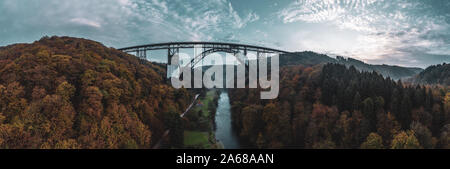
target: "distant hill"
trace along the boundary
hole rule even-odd
[[[358,60],[350,58],[346,58],[339,56],[336,57],[336,59],[323,54],[319,54],[314,52],[308,51],[303,52],[296,52],[295,55],[289,54],[280,55],[280,65],[284,66],[293,65],[303,65],[310,66],[319,64],[330,63],[336,63],[343,64],[347,66],[353,66],[357,69],[361,71],[367,71],[369,72],[374,71],[379,73],[385,77],[389,77],[393,79],[402,79],[406,78],[411,77],[421,72],[424,69],[418,68],[413,68],[396,66],[386,65],[374,65],[368,64]]]
[[[185,107],[192,96],[184,89],[176,90],[165,81],[166,71],[164,67],[140,59],[112,48],[108,48],[97,42],[89,40],[69,37],[45,37],[31,44],[17,44],[0,48],[0,148],[149,148],[159,140],[166,129],[171,127]]]
[[[385,77],[390,77],[394,79],[402,79],[406,78],[411,77],[423,71],[423,69],[419,68],[402,67],[393,65],[384,65],[386,64],[380,65],[374,65],[368,64],[358,60],[350,58],[344,58],[339,56],[335,59],[339,61],[337,63],[343,64],[347,66],[353,65],[357,69],[361,71],[367,71],[369,72],[374,71],[379,73]]]
[[[313,52],[309,51],[305,51],[303,52],[297,52],[293,53],[296,55],[290,54],[284,54],[280,55],[280,64],[281,66],[285,66],[302,65],[311,66],[324,63],[337,63],[336,59],[334,59],[326,55]]]
[[[433,84],[450,85],[450,64],[444,63],[443,64],[433,65],[428,67],[423,71],[412,79],[412,81],[416,83],[427,84]]]

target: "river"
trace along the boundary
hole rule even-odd
[[[235,132],[233,131],[231,121],[231,107],[229,97],[227,92],[226,91],[222,91],[221,93],[218,101],[218,105],[215,117],[216,129],[215,133],[216,139],[220,141],[223,145],[225,149],[238,149],[240,148],[238,138]]]

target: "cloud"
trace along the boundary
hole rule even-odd
[[[69,21],[77,24],[84,25],[85,25],[93,27],[99,28],[101,27],[100,23],[87,19],[83,18],[74,18]]]
[[[404,1],[372,0],[298,0],[290,2],[271,2],[259,1],[255,3],[248,1],[216,0],[191,0],[187,1],[175,0],[93,0],[89,1],[69,0],[42,0],[38,1],[22,0],[0,0],[0,46],[16,43],[31,42],[45,35],[73,36],[91,39],[101,42],[108,46],[121,47],[150,43],[174,41],[229,41],[280,48],[286,50],[309,50],[333,53],[375,62],[383,60],[387,63],[396,60],[403,65],[418,65],[427,59],[431,59],[436,63],[442,62],[442,56],[450,56],[450,1],[444,0],[427,1],[415,0]]]
[[[30,42],[44,35],[63,35],[83,37],[99,41],[109,46],[120,47],[145,43],[151,43],[169,41],[211,40],[215,37],[224,37],[231,32],[245,28],[248,24],[258,20],[259,16],[252,11],[244,12],[237,12],[228,0],[217,0],[205,1],[201,0],[179,1],[149,0],[95,0],[89,1],[67,0],[63,1],[55,0],[28,1],[24,0],[2,0],[0,4],[0,20],[6,26],[2,25],[0,45],[21,42]],[[27,38],[25,35],[32,35]]]
[[[234,24],[233,24],[235,28],[240,28],[244,27],[247,23],[253,22],[259,20],[259,16],[252,12],[249,13],[246,18],[241,18],[233,8],[231,4],[232,3],[228,3],[229,15],[233,16],[231,17],[232,21],[234,21]]]
[[[446,55],[450,57],[450,48],[449,44],[450,34],[449,13],[444,11],[450,10],[450,6],[448,2],[442,1],[417,1],[413,0],[400,2],[396,1],[370,0],[343,0],[339,1],[331,0],[318,1],[312,0],[299,0],[292,3],[277,13],[283,23],[293,23],[297,22],[312,23],[321,23],[335,26],[342,30],[348,30],[356,32],[359,35],[354,40],[352,46],[340,49],[333,49],[329,52],[345,55],[362,59],[367,61],[376,60],[401,60],[404,58],[402,65],[414,65],[423,66],[420,62],[427,59],[436,59],[436,57],[428,57],[435,55]],[[414,48],[417,50],[411,51],[405,51],[404,48]],[[435,64],[443,61],[441,60],[434,60]],[[334,46],[328,46],[328,48],[334,48]]]

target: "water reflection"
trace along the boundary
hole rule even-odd
[[[218,102],[218,106],[215,118],[216,128],[216,133],[215,131],[216,139],[218,140],[222,143],[225,149],[236,149],[240,148],[238,139],[236,133],[232,130],[231,117],[231,107],[229,97],[227,92],[223,91],[220,95],[219,101]]]

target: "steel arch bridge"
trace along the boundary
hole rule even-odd
[[[270,48],[258,46],[242,44],[233,43],[215,42],[169,42],[167,43],[159,43],[143,45],[122,48],[117,49],[123,52],[130,53],[135,53],[137,57],[143,59],[147,59],[152,56],[148,55],[149,51],[158,50],[167,50],[167,62],[169,66],[171,63],[172,57],[178,54],[180,49],[195,49],[201,48],[202,52],[191,59],[191,68],[194,68],[195,65],[208,55],[212,53],[219,52],[231,53],[239,62],[244,63],[241,59],[236,56],[239,52],[246,57],[248,52],[256,52],[258,58],[262,54],[285,54],[292,53],[286,51]]]

